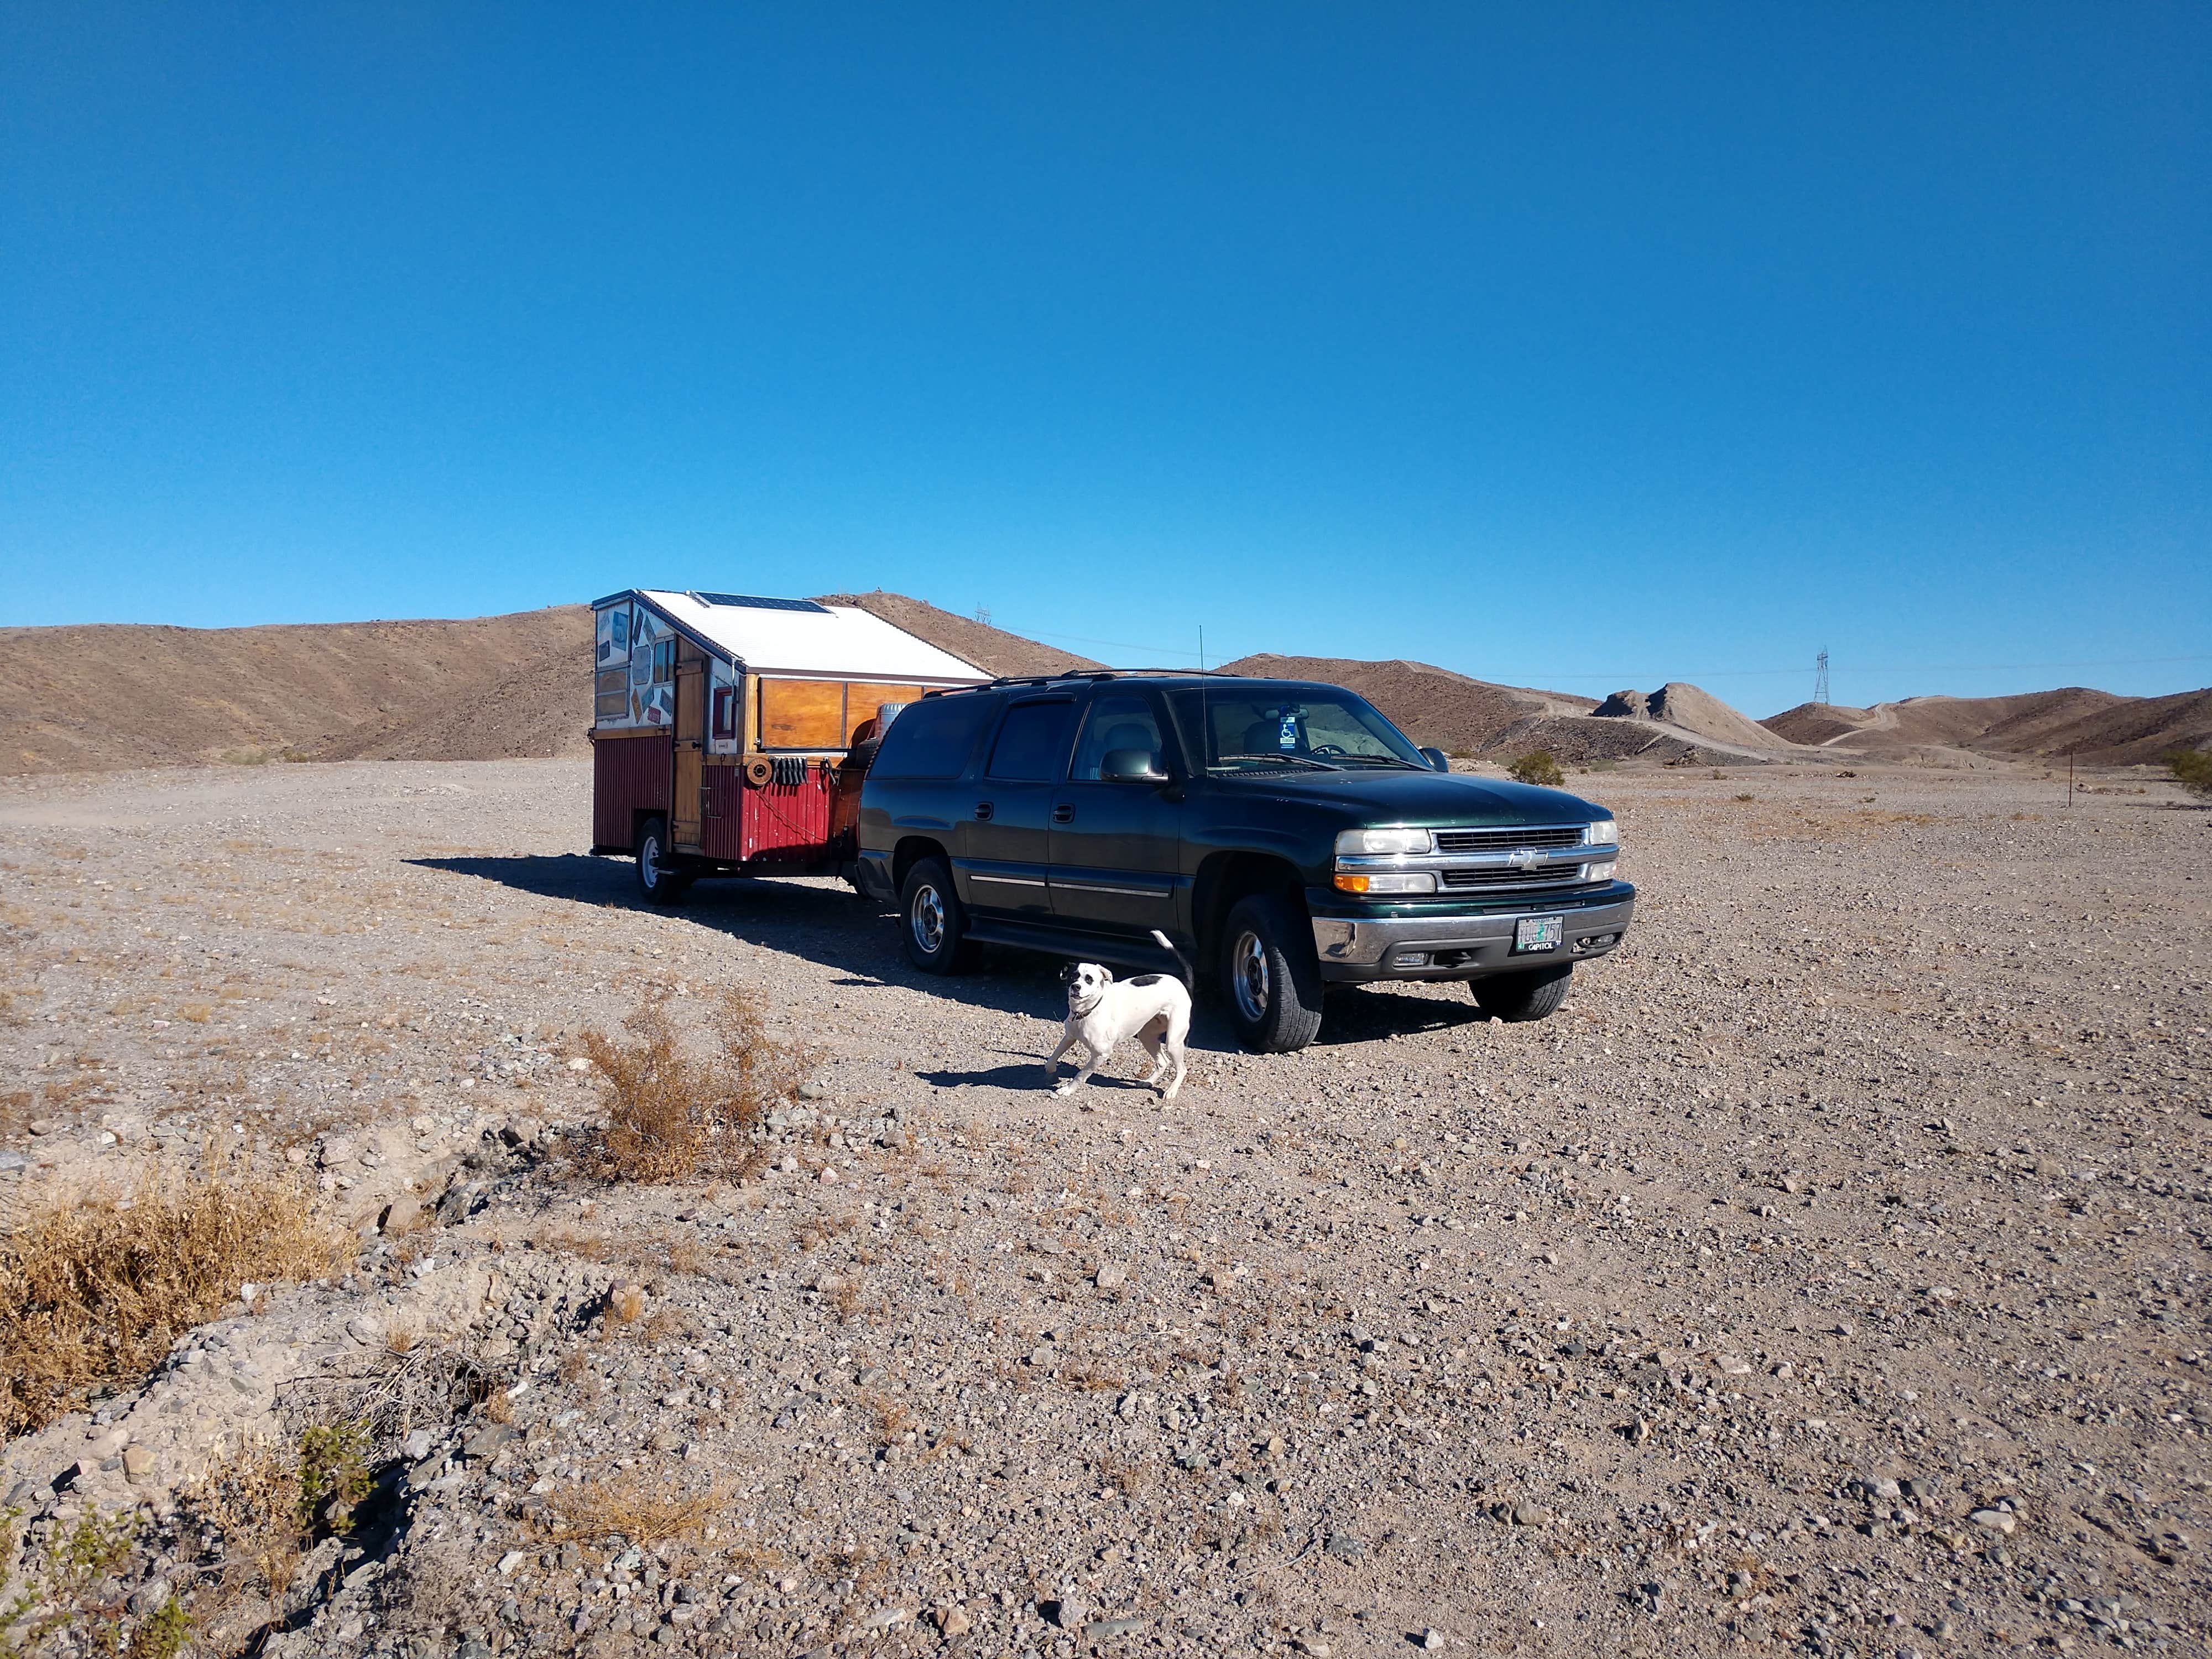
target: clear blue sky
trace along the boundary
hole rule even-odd
[[[2212,17],[2204,4],[1658,7],[182,5],[14,3],[0,11],[0,623],[124,619],[204,624],[485,613],[650,583],[795,593],[884,585],[1122,662],[1263,650],[1427,659],[1487,677],[1588,692],[1688,677],[1761,715],[1803,699],[1825,645],[1838,701],[2084,683],[2145,693],[2212,683]]]

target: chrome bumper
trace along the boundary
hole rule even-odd
[[[1541,968],[1553,963],[1590,959],[1616,949],[1633,919],[1633,896],[1617,902],[1580,908],[1529,904],[1525,909],[1473,916],[1318,917],[1311,924],[1322,977],[1332,981],[1383,979],[1467,978]],[[1564,917],[1562,945],[1554,951],[1514,954],[1515,923],[1525,916],[1555,915]]]

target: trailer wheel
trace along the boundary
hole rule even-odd
[[[921,970],[936,975],[972,972],[981,957],[977,945],[965,938],[966,915],[946,865],[938,858],[918,860],[908,872],[902,891],[901,937],[908,958]]]
[[[636,853],[637,883],[641,896],[650,903],[672,904],[680,902],[691,880],[672,864],[668,854],[666,823],[657,817],[647,820],[639,832]]]

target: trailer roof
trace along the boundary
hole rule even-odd
[[[877,678],[899,682],[965,684],[987,681],[992,677],[976,666],[858,607],[716,592],[631,590],[641,599],[708,647],[726,654],[750,672]]]

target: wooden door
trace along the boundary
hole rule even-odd
[[[676,666],[673,737],[674,769],[671,801],[671,842],[675,849],[695,852],[702,851],[706,695],[706,665],[702,661],[680,662]]]

